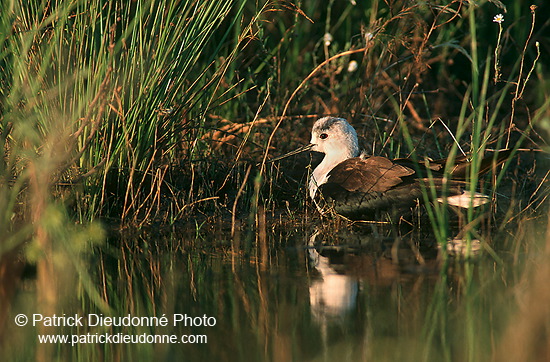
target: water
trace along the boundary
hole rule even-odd
[[[344,228],[336,232],[325,226],[274,226],[256,234],[244,228],[232,238],[228,228],[206,227],[198,231],[190,227],[163,233],[153,232],[111,238],[107,251],[92,253],[86,257],[87,272],[101,299],[106,300],[112,310],[101,309],[69,269],[59,269],[64,276],[63,294],[54,310],[57,315],[82,316],[83,325],[74,327],[16,327],[12,321],[20,313],[30,316],[40,310],[32,275],[28,277],[11,307],[4,347],[8,360],[40,359],[51,354],[62,359],[182,360],[253,361],[353,361],[482,360],[499,348],[499,340],[506,330],[507,322],[517,306],[510,294],[513,282],[521,273],[485,253],[467,262],[453,258],[443,270],[435,245],[420,245],[405,238],[397,239],[368,230]],[[103,335],[172,336],[178,341],[185,335],[188,343],[100,343],[93,339]],[[143,319],[133,325],[109,326],[100,317],[167,317],[168,325],[146,326]],[[60,334],[82,338],[77,344],[55,343],[50,350],[36,342],[39,333]],[[504,251],[498,254],[507,262],[513,255]]]

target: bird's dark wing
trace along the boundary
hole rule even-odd
[[[327,182],[319,187],[320,192],[316,197],[316,202],[329,206],[336,213],[352,219],[357,219],[375,217],[379,211],[405,209],[416,204],[417,200],[422,198],[423,188],[429,188],[435,190],[438,198],[442,194],[449,196],[462,194],[471,165],[468,157],[460,156],[455,158],[450,169],[451,178],[445,178],[443,172],[448,163],[447,159],[428,161],[417,163],[410,159],[398,159],[392,160],[382,157],[372,157],[364,158],[351,158],[339,164],[329,173]],[[480,160],[479,169],[480,174],[487,172],[493,167],[505,161],[510,155],[511,150],[504,150],[496,154],[489,154]],[[433,198],[432,193],[428,191],[428,197]]]
[[[403,182],[403,178],[415,174],[414,170],[408,167],[397,164],[384,157],[372,156],[374,157],[362,158],[356,157],[344,161],[339,164],[330,171],[327,184],[335,184],[350,192],[360,192],[364,193],[377,192],[383,193]]]
[[[420,173],[416,177],[423,178],[429,177],[425,170],[429,169],[435,178],[439,175],[443,176],[445,168],[449,162],[448,158],[426,161],[420,161],[417,165],[413,160],[405,158],[392,160],[394,163],[416,170],[418,166]],[[479,175],[483,174],[506,161],[510,156],[512,150],[506,149],[486,154],[481,160],[479,166]],[[471,164],[472,155],[462,156],[463,155],[455,157],[452,161],[452,167],[449,168],[449,172],[453,179],[460,180],[464,180],[468,177]]]
[[[486,173],[495,167],[503,163],[508,160],[512,152],[513,151],[509,149],[505,149],[489,153],[484,156],[480,161],[478,174],[482,175]],[[454,162],[454,166],[452,169],[451,174],[453,178],[457,178],[464,179],[468,177],[469,171],[471,164],[471,156],[465,157],[457,158]]]

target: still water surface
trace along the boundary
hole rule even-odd
[[[70,335],[176,335],[178,343],[99,343],[93,340],[73,345],[56,343],[53,353],[61,359],[149,360],[222,361],[367,361],[468,360],[480,360],[489,356],[504,327],[509,311],[515,308],[508,289],[515,274],[504,267],[505,250],[497,260],[485,253],[467,262],[451,258],[444,269],[433,242],[423,246],[402,237],[383,236],[371,230],[344,228],[338,232],[313,227],[275,227],[256,234],[243,228],[232,237],[229,229],[205,227],[198,231],[192,227],[163,234],[152,232],[113,238],[107,252],[92,253],[85,261],[91,281],[111,309],[102,309],[79,282],[69,282],[55,313],[83,316],[83,326],[48,328],[11,326],[10,345],[5,349],[14,360],[23,360],[41,353],[35,342],[38,334],[46,332]],[[107,326],[97,319],[110,316],[167,317],[167,325],[146,326],[142,325]],[[22,290],[11,310],[11,318],[21,313],[31,316],[38,309],[30,282],[29,287]],[[197,343],[181,343],[184,334],[188,340]]]

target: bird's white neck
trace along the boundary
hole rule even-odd
[[[338,150],[333,150],[333,152],[327,152],[321,163],[315,168],[309,182],[309,193],[311,198],[314,199],[317,190],[320,186],[328,181],[328,175],[331,170],[340,163],[350,158],[357,157],[359,152],[358,148],[354,145],[356,147],[348,147]]]

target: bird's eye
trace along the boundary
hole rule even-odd
[[[319,138],[321,139],[325,139],[328,138],[328,134],[324,133],[320,134]]]

